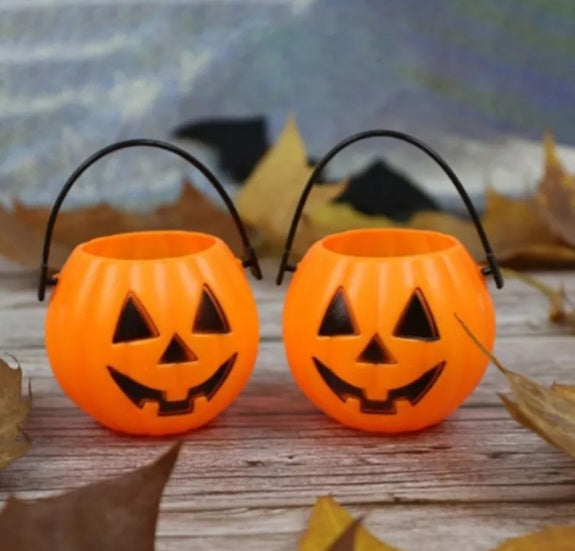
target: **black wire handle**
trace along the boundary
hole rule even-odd
[[[222,185],[211,171],[202,163],[186,151],[172,144],[152,139],[132,139],[111,144],[101,149],[85,160],[72,174],[62,188],[52,208],[47,226],[43,248],[41,271],[38,292],[38,299],[43,302],[47,286],[56,284],[56,279],[48,275],[48,263],[52,236],[57,217],[61,206],[72,186],[88,168],[102,158],[113,152],[128,148],[141,146],[161,149],[175,154],[188,162],[201,172],[217,191],[223,200],[231,215],[240,235],[244,250],[245,258],[242,262],[244,267],[249,267],[252,274],[256,279],[261,279],[262,275],[257,257],[248,237],[244,226],[232,201]]]
[[[401,132],[390,130],[369,130],[351,136],[334,146],[320,161],[316,166],[305,186],[296,208],[287,239],[276,280],[277,285],[281,284],[286,271],[294,272],[297,268],[289,263],[289,257],[299,222],[307,199],[320,174],[330,160],[343,149],[352,144],[361,140],[374,137],[390,137],[409,143],[429,155],[444,171],[456,188],[467,209],[478,234],[486,254],[488,265],[481,270],[484,275],[492,275],[498,289],[503,287],[504,281],[499,265],[478,215],[469,196],[459,179],[444,159],[427,145],[416,138]]]

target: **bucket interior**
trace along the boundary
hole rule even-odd
[[[381,258],[419,255],[435,253],[448,250],[459,244],[454,237],[436,232],[419,230],[381,229],[366,229],[346,232],[330,235],[322,240],[323,246],[332,252],[348,256]]]
[[[82,245],[81,249],[86,253],[100,257],[122,260],[156,260],[174,258],[186,256],[207,250],[215,244],[216,239],[209,235],[199,233],[162,231],[164,232],[139,232],[106,236],[92,240]]]

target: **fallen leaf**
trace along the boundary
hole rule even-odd
[[[314,168],[308,164],[306,150],[294,118],[289,118],[274,146],[264,155],[245,183],[236,194],[235,200],[238,211],[245,222],[261,231],[265,238],[281,248],[285,241],[297,203]],[[307,201],[296,239],[296,249],[304,250],[324,234],[308,222],[306,215],[318,206],[329,202],[338,196],[346,187],[345,183],[314,185]]]
[[[123,212],[106,203],[102,203],[93,206],[60,211],[57,222],[54,228],[53,238],[54,242],[63,245],[70,251],[78,244],[108,233],[119,233],[127,230],[127,222]],[[51,210],[44,207],[27,207],[19,201],[15,201],[12,212],[17,219],[43,237]]]
[[[361,517],[352,521],[352,523],[347,526],[343,532],[329,548],[328,551],[354,551],[357,535],[357,533],[361,526]]]
[[[555,383],[554,382],[551,388],[556,392],[565,396],[571,399],[575,400],[575,385],[566,385]]]
[[[303,536],[298,547],[299,551],[342,551],[346,550],[365,551],[398,551],[397,549],[380,541],[371,534],[362,526],[360,521],[355,521],[347,510],[336,502],[330,495],[318,498],[312,511],[307,530]],[[349,547],[350,539],[355,542],[355,547]]]
[[[539,290],[542,294],[546,296],[549,302],[549,320],[554,323],[567,326],[575,329],[575,304],[567,295],[563,287],[556,289],[526,274],[507,269],[502,270],[506,277],[517,279]]]
[[[492,551],[575,551],[575,527],[548,527],[538,532],[508,540]]]
[[[515,252],[525,250],[535,244],[558,244],[556,237],[551,233],[544,221],[538,214],[535,202],[531,197],[519,198],[509,198],[488,187],[485,193],[485,208],[482,220],[486,230],[494,242],[494,247],[498,254],[504,257],[511,257]]]
[[[547,133],[544,138],[545,156],[545,173],[539,185],[536,195],[541,214],[548,224],[551,230],[569,244],[575,247],[575,176],[568,173],[562,164],[556,152],[553,138],[551,134]]]
[[[61,267],[72,250],[78,244],[100,236],[126,232],[167,229],[178,229],[208,233],[222,238],[236,254],[242,254],[242,247],[237,230],[230,215],[221,208],[217,207],[188,181],[184,181],[179,197],[175,202],[161,205],[149,212],[138,212],[121,210],[104,203],[84,208],[60,211],[54,230],[53,242],[51,250],[50,261],[53,268]],[[0,237],[0,254],[26,265],[39,266],[45,230],[50,213],[48,208],[29,208],[16,201],[12,213],[0,207],[0,221],[3,231]]]
[[[375,216],[361,213],[349,204],[330,202],[316,205],[306,216],[309,222],[323,233],[332,233],[355,229],[368,228],[394,227],[398,226],[397,222],[384,216],[379,215]]]
[[[513,399],[508,396],[502,396],[503,404],[515,420],[543,438],[549,443],[562,450],[575,458],[575,386],[567,385],[554,385],[548,388],[506,368],[495,356],[484,347],[468,328],[463,321],[456,316],[465,331],[482,352],[487,355],[494,364],[505,376],[510,385]]]
[[[21,431],[30,407],[30,397],[22,398],[21,391],[22,372],[19,364],[16,368],[12,368],[0,358],[0,469],[4,468],[12,462],[25,454],[31,442]]]
[[[153,551],[158,511],[163,490],[176,462],[181,445],[179,442],[153,463],[113,479],[85,486],[59,496],[33,501],[24,501],[11,497],[0,514],[0,540],[5,548],[11,551]]]
[[[562,243],[550,230],[538,211],[533,198],[509,198],[492,189],[487,188],[486,193],[486,203],[482,223],[500,262],[517,267],[532,267],[536,266],[557,267],[575,266],[575,250]],[[485,260],[485,256],[473,224],[467,219],[447,213],[433,212],[416,213],[410,220],[408,226],[417,229],[427,229],[454,235],[463,243],[475,260],[481,262]]]

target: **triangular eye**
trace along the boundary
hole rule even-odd
[[[207,285],[204,285],[200,302],[193,327],[193,332],[198,333],[230,333],[229,325],[223,310],[215,297]]]
[[[319,331],[319,336],[329,336],[352,335],[358,334],[357,328],[352,316],[344,290],[340,287],[336,292],[327,309],[321,324]]]
[[[141,303],[132,292],[127,297],[121,312],[115,331],[113,339],[113,343],[122,343],[157,337],[159,334],[149,315]]]
[[[394,336],[398,337],[432,341],[439,339],[439,333],[432,314],[421,290],[417,288],[412,295],[408,304],[401,316],[394,332]]]

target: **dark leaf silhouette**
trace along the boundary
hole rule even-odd
[[[153,463],[116,478],[85,486],[59,496],[35,501],[24,501],[11,497],[0,515],[0,541],[4,550],[17,551],[153,551],[158,511],[162,493],[177,459],[181,444],[177,443]]]

